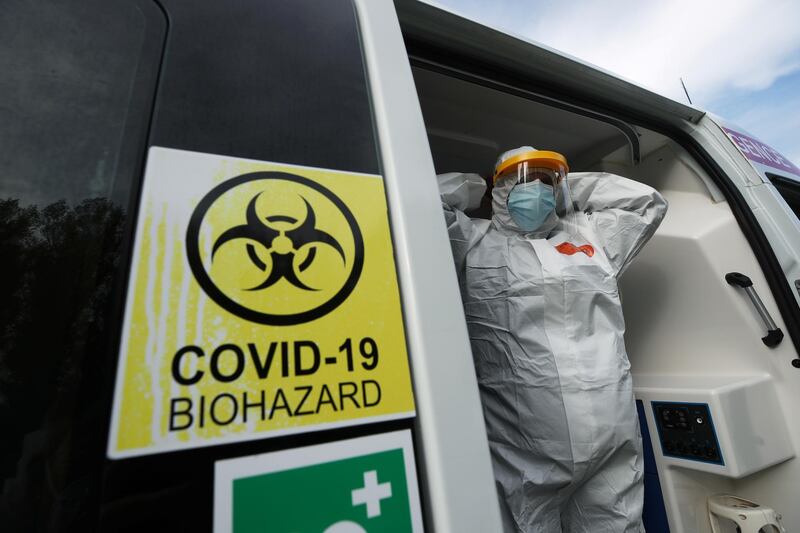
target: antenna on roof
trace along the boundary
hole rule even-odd
[[[688,100],[691,105],[693,105],[692,101],[689,95],[688,91],[682,78],[683,77],[679,77],[681,84]]]

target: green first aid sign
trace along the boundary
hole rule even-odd
[[[285,471],[233,480],[233,530],[237,533],[253,533],[266,531],[307,532],[338,531],[351,531],[412,532],[402,450],[389,451]]]
[[[422,523],[410,431],[401,431],[320,445],[216,462],[215,468],[215,533],[227,532],[334,533],[395,532],[422,532]]]

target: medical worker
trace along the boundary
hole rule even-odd
[[[469,330],[505,530],[528,532],[642,532],[643,481],[641,440],[629,366],[623,338],[624,323],[616,279],[654,233],[666,213],[667,203],[657,191],[643,184],[607,173],[568,173],[567,161],[562,155],[525,146],[502,154],[497,163],[493,180],[491,220],[471,219],[462,211],[477,208],[487,185],[477,174],[448,173],[438,177]]]

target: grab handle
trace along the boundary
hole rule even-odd
[[[771,347],[775,347],[782,341],[784,334],[774,321],[753,286],[751,279],[746,275],[736,272],[732,272],[725,275],[725,279],[728,284],[742,288],[746,293],[767,328],[767,335],[761,339],[766,346]]]

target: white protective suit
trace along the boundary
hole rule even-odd
[[[642,531],[643,480],[641,440],[628,361],[623,339],[624,323],[616,279],[655,231],[666,213],[667,203],[656,190],[637,182],[607,173],[573,173],[567,177],[576,212],[568,224],[553,213],[539,230],[525,234],[514,224],[505,205],[514,180],[499,180],[492,191],[492,220],[470,219],[462,211],[477,207],[487,185],[477,174],[440,174],[439,185],[460,284],[487,429],[505,531],[622,533]]]

